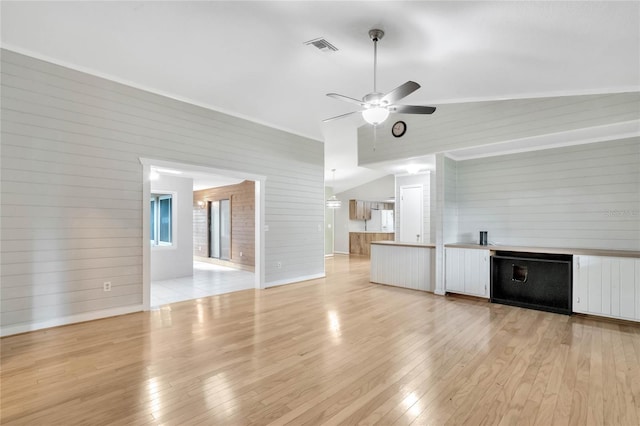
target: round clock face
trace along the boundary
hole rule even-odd
[[[407,126],[405,122],[401,121],[397,121],[393,126],[392,129],[392,133],[394,137],[400,137],[404,135],[407,129]]]

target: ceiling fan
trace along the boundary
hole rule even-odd
[[[412,81],[408,81],[389,92],[385,94],[377,92],[376,80],[377,74],[376,70],[377,62],[377,43],[384,37],[384,31],[377,29],[371,29],[368,34],[374,44],[374,67],[373,92],[366,95],[361,100],[334,93],[328,93],[327,96],[361,106],[363,109],[323,120],[323,122],[326,122],[346,117],[357,113],[361,113],[364,120],[373,125],[376,126],[384,122],[391,112],[410,114],[432,114],[436,109],[435,107],[427,106],[397,105],[396,102],[417,90],[421,86],[417,83]]]

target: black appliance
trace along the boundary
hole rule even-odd
[[[534,309],[570,315],[572,311],[572,255],[529,253],[498,251],[492,256],[491,269],[491,292],[490,299],[492,303],[499,303]]]

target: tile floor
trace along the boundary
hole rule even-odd
[[[151,282],[151,307],[158,307],[162,305],[209,296],[254,288],[254,273],[202,262],[194,262],[194,276]]]

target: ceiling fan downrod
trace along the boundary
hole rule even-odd
[[[369,35],[371,39],[374,43],[374,62],[373,89],[373,93],[377,93],[377,42],[384,37],[384,31],[377,29],[373,29],[369,31]]]

